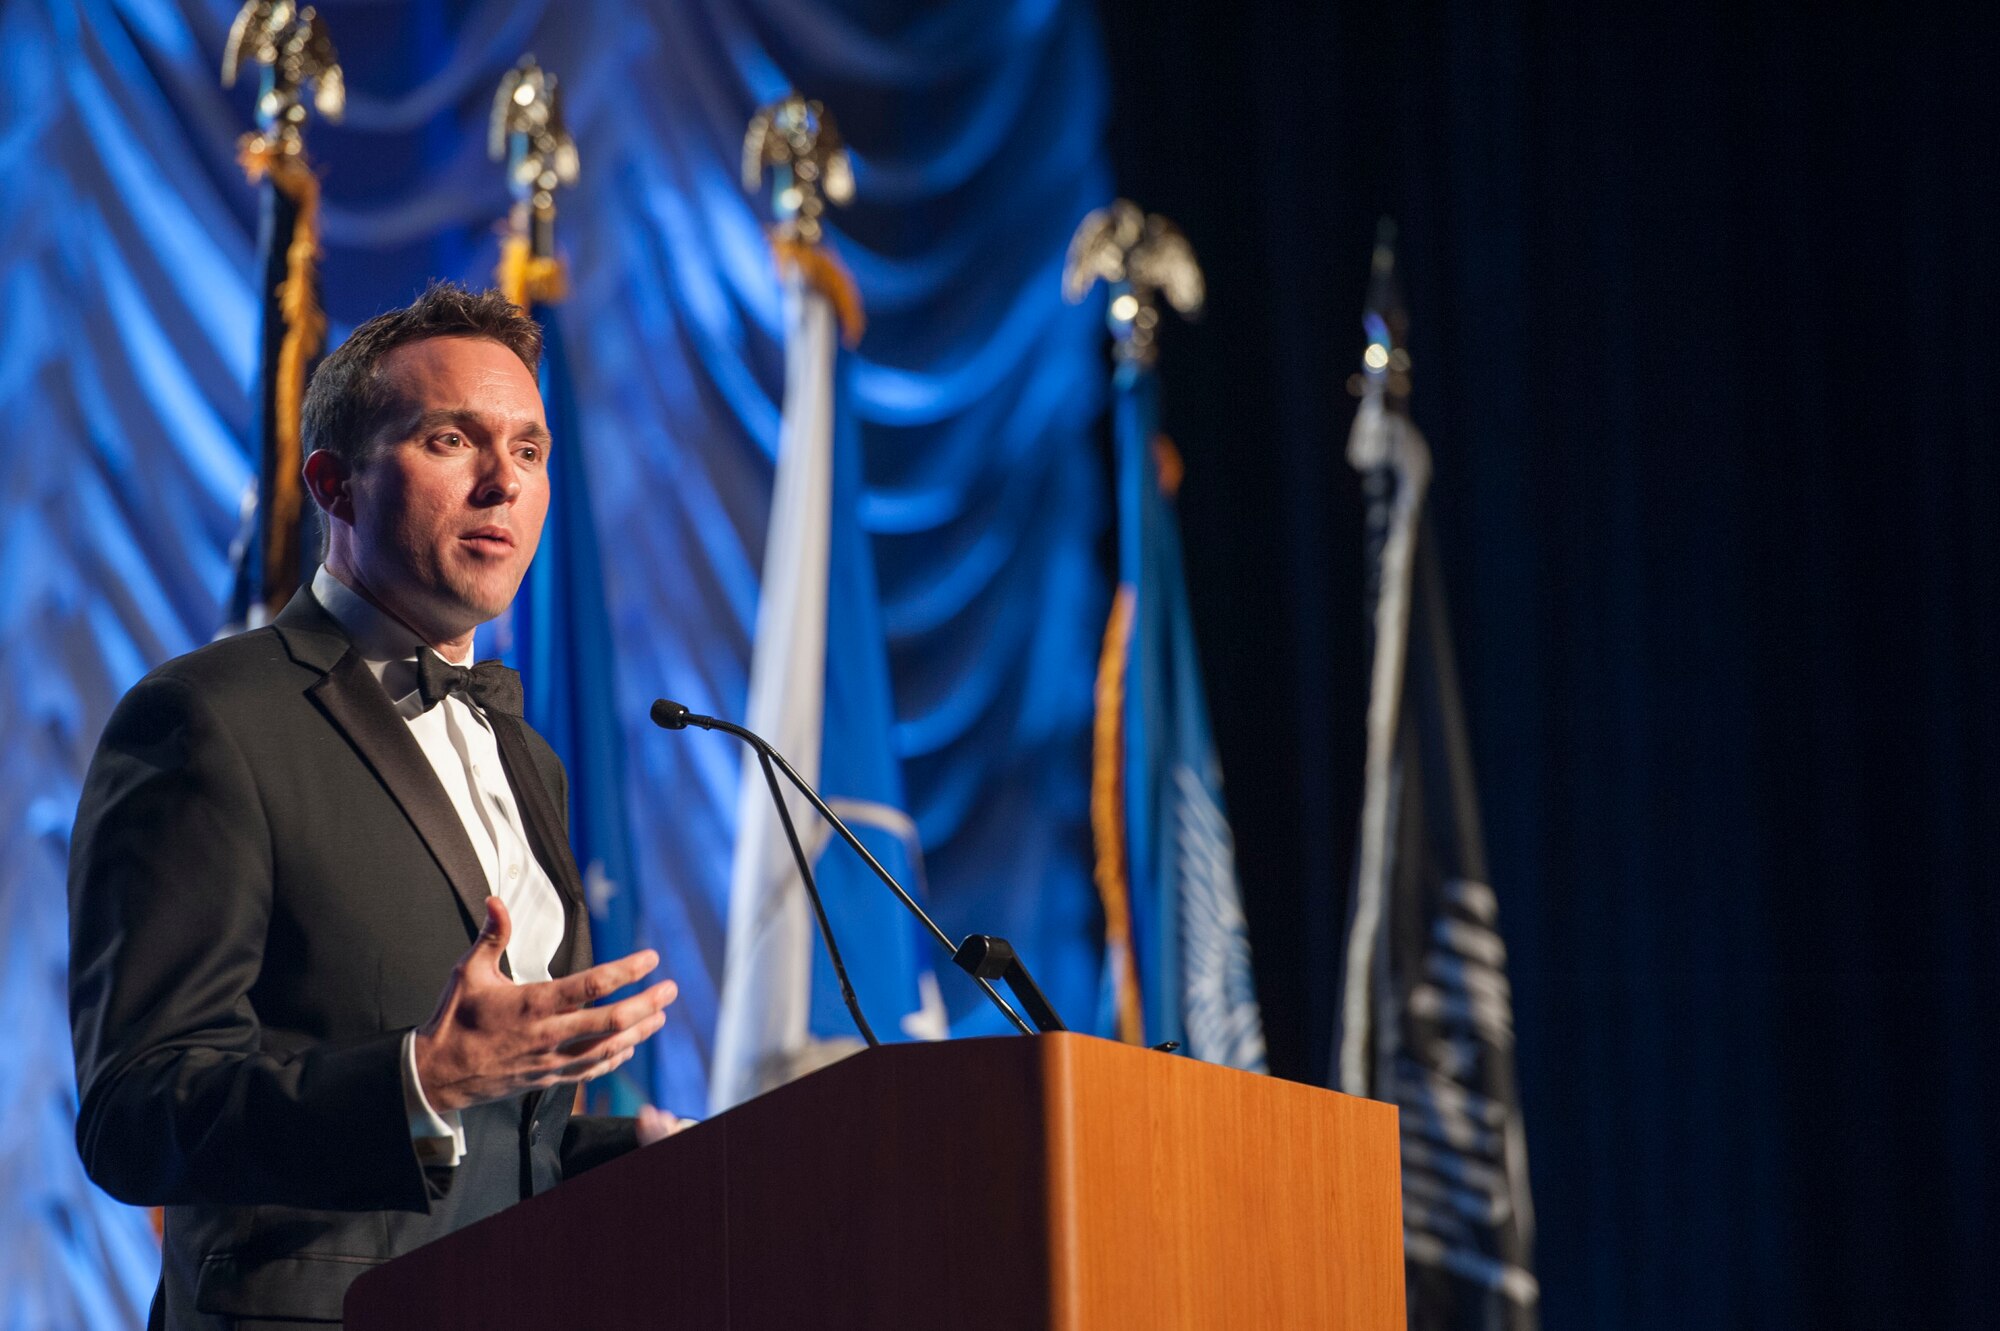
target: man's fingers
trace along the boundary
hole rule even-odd
[[[555,1083],[583,1080],[603,1074],[632,1054],[638,1045],[662,1028],[665,1022],[664,1013],[656,1013],[637,1024],[588,1048],[581,1056],[556,1055],[557,1062],[544,1068],[543,1076]]]
[[[620,959],[600,964],[573,975],[547,982],[546,994],[553,1003],[552,1011],[568,1011],[587,1006],[615,991],[646,976],[658,967],[659,955],[649,948]]]
[[[636,1054],[636,1046],[627,1046],[567,1063],[543,1076],[537,1084],[547,1087],[591,1081],[608,1074],[628,1061]]]
[[[587,1072],[579,1079],[584,1081],[593,1080],[610,1072],[630,1061],[636,1054],[636,1048],[628,1048],[597,1067]]]
[[[677,986],[673,980],[665,980],[643,991],[612,1004],[565,1013],[546,1019],[539,1032],[551,1049],[562,1051],[613,1036],[660,1011],[673,1002],[677,994]]]
[[[647,990],[610,1005],[585,1009],[546,1020],[539,1031],[552,1052],[577,1052],[615,1036],[659,1013],[673,1001],[678,989],[672,981],[664,981]]]

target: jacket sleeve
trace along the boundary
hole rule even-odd
[[[210,704],[177,678],[154,676],[135,688],[114,711],[86,779],[72,842],[69,885],[71,945],[70,1008],[80,1096],[77,1144],[88,1175],[114,1197],[132,1204],[270,1204],[341,1210],[422,1209],[449,1184],[445,1171],[426,1173],[415,1154],[401,1100],[401,1029],[348,1041],[276,1049],[260,1025],[251,995],[263,967],[273,894],[272,830],[251,766]]]

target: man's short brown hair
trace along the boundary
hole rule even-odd
[[[359,325],[339,348],[326,357],[313,374],[302,405],[301,438],[305,455],[324,448],[359,470],[366,463],[369,444],[400,405],[378,371],[383,358],[401,346],[437,337],[467,337],[491,340],[509,348],[533,374],[538,372],[542,343],[541,330],[535,321],[497,292],[474,292],[453,283],[436,283],[411,304],[374,317]]]

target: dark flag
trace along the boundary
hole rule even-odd
[[[254,499],[246,497],[242,530],[232,550],[235,576],[222,635],[262,624],[282,608],[316,565],[317,543],[305,520],[300,413],[307,378],[324,345],[326,322],[319,303],[317,279],[319,187],[304,150],[305,96],[310,85],[314,107],[336,121],[344,110],[344,81],[324,23],[312,9],[265,0],[248,0],[232,23],[221,68],[224,86],[233,86],[240,70],[253,63],[262,67],[256,129],[239,142],[239,160],[252,184],[262,183],[259,240],[260,335],[256,377],[258,473]]]
[[[594,955],[603,960],[637,950],[641,923],[626,813],[623,734],[618,720],[614,649],[587,468],[565,346],[551,307],[565,296],[564,270],[554,247],[555,189],[575,183],[579,167],[575,146],[564,125],[555,77],[544,72],[529,55],[503,78],[493,105],[488,148],[505,162],[516,201],[505,233],[497,279],[502,294],[535,317],[543,332],[540,383],[553,444],[549,454],[550,503],[536,556],[513,604],[491,630],[494,649],[523,675],[524,717],[561,757],[569,777],[571,847],[583,874]],[[652,1045],[642,1042],[625,1068],[583,1088],[591,1112],[629,1115],[654,1098]]]
[[[1494,888],[1490,884],[1437,553],[1424,508],[1431,468],[1428,447],[1408,414],[1409,364],[1394,271],[1393,230],[1385,223],[1377,249],[1365,323],[1369,340],[1355,388],[1363,398],[1349,440],[1349,461],[1363,473],[1368,506],[1368,568],[1374,652],[1363,812],[1334,1070],[1337,1089],[1393,1102],[1400,1107],[1408,1324],[1420,1331],[1534,1331],[1539,1320],[1525,1142],[1515,1079],[1511,998]]]

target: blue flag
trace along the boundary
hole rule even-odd
[[[1183,571],[1181,543],[1172,498],[1178,487],[1178,459],[1158,429],[1157,380],[1151,368],[1129,360],[1116,373],[1116,427],[1120,586],[1107,639],[1101,704],[1117,708],[1119,744],[1099,751],[1118,753],[1120,815],[1115,830],[1099,825],[1101,853],[1106,831],[1122,831],[1122,857],[1129,912],[1129,962],[1117,944],[1116,885],[1106,882],[1120,856],[1100,854],[1100,887],[1107,887],[1107,1003],[1126,1017],[1105,1022],[1128,1040],[1179,1041],[1194,1058],[1264,1072],[1265,1049],[1216,748],[1211,734]],[[1130,1019],[1135,988],[1144,1032],[1134,1033]]]
[[[823,796],[882,865],[920,899],[926,895],[917,828],[907,809],[900,759],[894,747],[895,719],[884,625],[871,542],[860,518],[864,490],[861,442],[851,414],[836,411],[828,569],[827,648],[821,777]],[[818,835],[827,849],[814,869],[860,1001],[882,1040],[943,1039],[948,1032],[932,966],[934,943],[852,849],[821,828]],[[852,1023],[823,952],[815,952],[810,1027],[816,1036],[852,1033]]]

